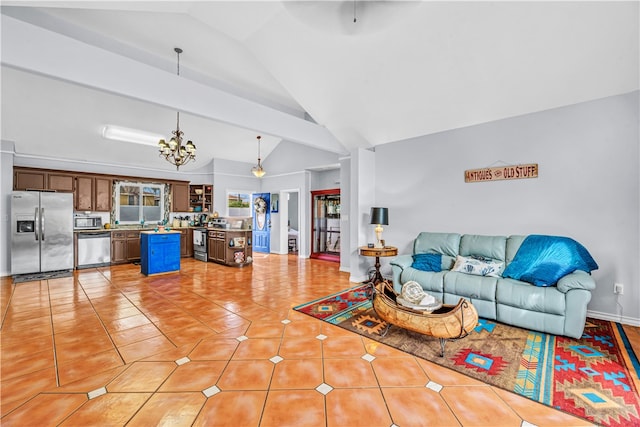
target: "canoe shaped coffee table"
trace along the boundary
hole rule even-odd
[[[466,337],[471,330],[477,326],[478,316],[476,309],[470,302],[462,298],[456,305],[443,305],[438,309],[428,312],[417,310],[398,304],[395,299],[396,295],[391,285],[385,281],[372,286],[372,305],[377,315],[388,324],[386,329],[382,332],[382,336],[386,335],[389,327],[393,325],[426,335],[438,338],[441,346],[441,358],[444,355],[446,340],[453,340]]]

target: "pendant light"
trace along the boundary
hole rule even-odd
[[[182,143],[184,133],[180,130],[179,123],[180,120],[179,111],[177,111],[177,119],[176,130],[171,132],[173,135],[168,143],[162,138],[158,143],[161,158],[165,158],[170,163],[176,166],[176,170],[179,170],[179,167],[195,159],[196,146],[190,139],[184,146]],[[177,47],[173,49],[177,55],[177,75],[180,76],[179,57],[183,50]]]
[[[262,178],[266,173],[261,164],[260,149],[260,144],[261,136],[257,136],[258,144],[258,164],[251,169],[252,173],[258,178]]]

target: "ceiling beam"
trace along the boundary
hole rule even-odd
[[[74,39],[2,14],[2,50],[1,61],[4,65],[155,104],[235,126],[278,137],[283,139],[340,154],[347,154],[347,150],[327,129],[322,126],[220,90],[150,66]]]

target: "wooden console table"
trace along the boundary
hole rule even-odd
[[[380,272],[380,257],[384,257],[397,256],[399,250],[395,247],[390,246],[386,246],[383,248],[378,248],[360,247],[359,250],[361,256],[375,257],[375,267],[376,271],[372,282],[376,284],[384,280],[384,278]]]

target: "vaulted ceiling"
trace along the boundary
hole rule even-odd
[[[167,135],[175,128],[175,111],[181,110],[181,128],[198,146],[198,162],[187,168],[203,167],[212,157],[255,163],[257,149],[255,136],[261,134],[264,159],[283,139],[344,155],[353,150],[637,90],[639,86],[638,2],[458,2],[355,1],[124,1],[2,1],[2,139],[15,141],[18,154],[160,168],[168,167],[153,147],[104,140],[99,130],[107,123]],[[183,48],[178,77],[175,47]]]

